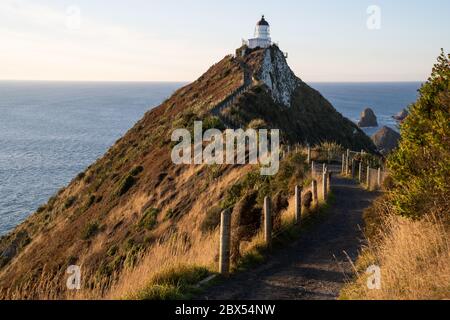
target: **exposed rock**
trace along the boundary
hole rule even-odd
[[[372,136],[372,139],[374,143],[377,147],[380,152],[385,155],[397,148],[400,138],[401,137],[399,133],[388,127],[385,126],[382,128],[376,133]]]
[[[378,127],[377,117],[376,116],[373,110],[369,108],[366,108],[361,114],[361,118],[358,124],[358,126],[363,128],[366,127]]]
[[[289,205],[289,201],[287,195],[282,192],[278,192],[275,196],[273,200],[272,209],[273,222],[273,226],[274,230],[279,229],[281,226],[281,215],[282,211],[287,209]]]
[[[292,95],[299,85],[300,81],[292,71],[287,63],[285,58],[280,50],[265,50],[265,54],[261,70],[260,78],[270,89],[272,96],[275,101],[290,108]]]
[[[279,128],[291,141],[314,144],[324,141],[335,141],[347,148],[355,150],[370,150],[374,152],[376,148],[370,138],[353,122],[342,116],[324,96],[304,82],[291,71],[283,52],[275,45],[266,49],[250,50],[242,59],[242,63],[253,77],[253,85],[250,90],[237,99],[235,104],[228,108],[224,109],[222,114],[228,119],[232,119],[238,123],[247,124],[250,119],[261,119],[270,128]]]
[[[407,110],[405,109],[404,109],[398,113],[394,116],[392,117],[396,120],[400,122],[404,121],[409,114]]]
[[[241,255],[240,254],[240,244],[244,241],[248,241],[257,234],[261,224],[262,210],[256,207],[257,202],[256,201],[258,194],[256,191],[251,191],[242,198],[235,206],[232,213],[232,258],[231,256],[232,261],[237,261]]]
[[[313,195],[311,191],[308,191],[307,193],[303,195],[302,202],[304,207],[310,210],[313,199]]]

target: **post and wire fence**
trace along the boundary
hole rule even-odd
[[[347,150],[347,152],[342,154],[342,164],[341,175],[355,179],[369,191],[381,190],[385,180],[388,175],[382,164],[381,158],[374,158],[362,150],[361,152],[356,152]]]
[[[289,146],[282,146],[280,149],[280,159],[284,159],[292,152],[299,153],[303,153],[306,157],[307,164],[309,169],[309,177],[312,181],[310,186],[304,187],[300,185],[296,185],[294,190],[294,221],[297,226],[301,224],[303,206],[302,197],[305,193],[310,192],[311,198],[311,208],[318,209],[321,202],[326,203],[331,191],[332,170],[328,166],[332,164],[340,168],[341,176],[348,177],[358,181],[362,185],[370,191],[381,189],[387,176],[387,172],[383,167],[381,159],[369,154],[364,151],[356,152],[349,149],[341,153],[331,144],[323,150],[319,148],[312,148],[308,145],[306,148],[299,145]],[[227,209],[221,213],[220,240],[219,267],[219,273],[223,275],[228,275],[230,271],[230,266],[232,230],[231,231],[232,209]],[[273,241],[273,237],[281,233],[286,230],[274,230],[272,204],[272,197],[269,195],[264,198],[263,213],[263,222],[262,231],[266,247],[271,249]],[[322,158],[317,161],[316,158]]]
[[[310,206],[313,211],[318,209],[321,203],[326,203],[331,191],[332,175],[327,163],[314,162],[312,159],[313,150],[309,146],[305,149],[297,145],[295,146],[283,146],[280,151],[280,158],[283,159],[291,153],[296,152],[306,153],[306,158],[309,170],[309,176],[312,182],[310,186],[303,187],[301,184],[297,184],[294,189],[294,224],[300,227],[302,219],[302,212],[304,208],[303,200],[302,196],[310,192],[311,198],[311,202]],[[232,248],[231,244],[232,234],[231,226],[232,214],[232,209],[228,209],[221,212],[219,263],[219,273],[223,275],[228,275],[230,271],[231,257],[231,252]],[[272,207],[272,197],[269,195],[264,198],[263,211],[263,219],[262,232],[265,246],[270,249],[272,246],[273,238],[286,230],[274,230],[274,214]]]

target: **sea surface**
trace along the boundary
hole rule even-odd
[[[332,103],[334,107],[346,117],[357,123],[363,110],[368,107],[374,111],[378,119],[379,127],[373,128],[366,128],[362,130],[370,136],[377,132],[383,126],[387,126],[399,132],[397,122],[391,117],[416,101],[418,96],[418,90],[422,84],[418,82],[396,82],[394,83],[310,83],[312,87],[320,92]]]
[[[158,105],[172,94],[183,83],[119,83],[45,82],[0,81],[0,235],[4,235],[25,219],[58,190],[69,183],[76,175],[104,154],[106,150],[141,118],[145,112]],[[366,107],[371,107],[378,117],[380,124],[395,128],[396,124],[392,116],[416,100],[419,83],[312,83],[311,86],[318,90],[345,116],[356,122],[362,110]],[[366,130],[369,135],[375,132],[376,128]]]

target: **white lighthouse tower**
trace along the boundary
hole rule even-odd
[[[270,26],[268,22],[265,20],[264,14],[258,23],[257,23],[255,31],[254,38],[248,40],[248,46],[251,50],[258,47],[262,48],[266,48],[270,47],[272,43],[270,35]]]

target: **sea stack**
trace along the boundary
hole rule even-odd
[[[374,143],[377,147],[380,153],[384,155],[386,155],[391,152],[395,149],[397,148],[399,141],[401,137],[399,133],[388,127],[385,126],[382,128],[376,133],[372,136],[372,139]]]
[[[392,117],[399,122],[400,122],[404,121],[409,114],[407,110],[405,109],[404,109],[398,113],[394,116]]]
[[[361,114],[361,116],[358,126],[362,128],[369,127],[378,127],[377,117],[376,116],[373,110],[369,108],[366,108]]]

